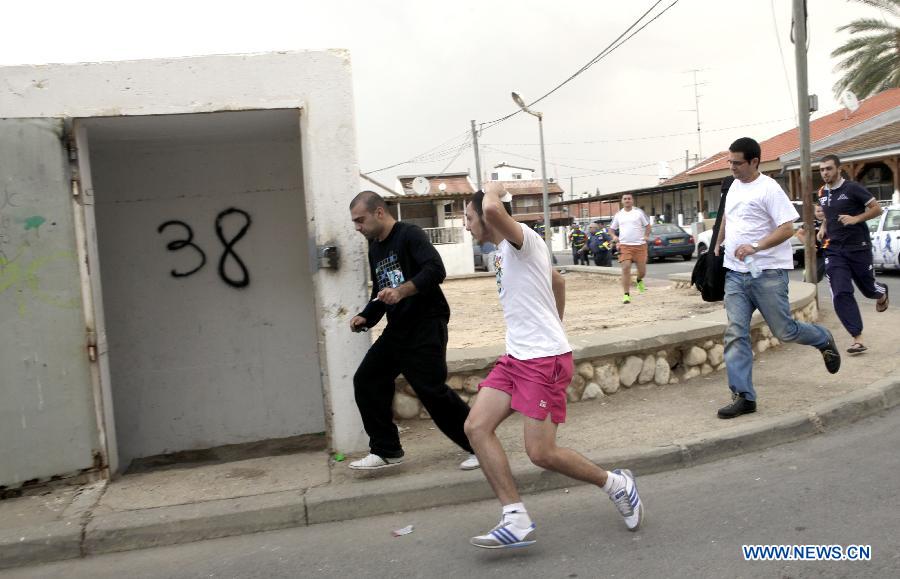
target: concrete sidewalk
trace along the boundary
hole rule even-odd
[[[19,498],[0,501],[0,568],[268,530],[467,502],[493,496],[480,471],[462,472],[456,467],[465,455],[440,434],[430,421],[409,421],[400,428],[408,462],[387,472],[358,475],[320,450],[206,465],[182,465],[120,477],[111,483],[38,489]],[[605,467],[629,467],[639,475],[685,467],[818,434],[900,404],[900,347],[893,334],[900,321],[900,308],[876,315],[870,302],[862,302],[870,351],[855,358],[845,354],[841,372],[834,377],[825,371],[820,355],[811,348],[787,344],[761,354],[753,369],[759,397],[759,412],[729,422],[716,419],[716,409],[730,400],[724,371],[669,386],[635,386],[608,397],[570,405],[567,423],[560,427],[560,443],[578,450]],[[525,454],[521,436],[521,421],[514,416],[498,430],[522,490],[527,493],[576,485],[576,481],[532,467]],[[821,322],[833,331],[842,349],[850,343],[826,300],[820,299]]]

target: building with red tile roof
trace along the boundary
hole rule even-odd
[[[812,158],[814,163],[828,152],[839,151],[848,176],[863,183],[879,198],[900,201],[900,159],[898,155],[897,122],[900,118],[900,87],[881,92],[862,101],[854,112],[844,108],[810,121]],[[656,186],[617,192],[557,203],[559,209],[574,217],[595,216],[595,204],[601,209],[628,191],[635,196],[635,204],[649,214],[663,216],[665,220],[674,222],[680,213],[686,223],[693,222],[701,211],[707,216],[717,209],[721,181],[732,174],[727,162],[728,151],[720,151]],[[760,171],[776,179],[792,199],[801,199],[798,159],[799,155],[799,131],[797,127],[760,142],[762,155]],[[822,182],[814,172],[814,186],[818,187]]]

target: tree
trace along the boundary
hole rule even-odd
[[[835,66],[835,71],[843,71],[843,76],[834,86],[836,96],[848,88],[861,99],[890,88],[900,87],[900,27],[896,23],[900,18],[900,0],[851,0],[881,10],[885,13],[885,18],[860,18],[838,28],[837,32],[848,31],[851,36],[847,42],[833,51],[831,57],[843,59]],[[889,16],[896,20],[891,23]]]

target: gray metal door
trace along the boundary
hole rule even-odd
[[[13,486],[25,481],[76,472],[94,465],[95,455],[102,460],[87,343],[76,228],[69,163],[63,137],[63,119],[0,119],[0,485]]]

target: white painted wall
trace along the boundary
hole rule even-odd
[[[565,226],[562,227],[554,228],[551,238],[551,247],[554,252],[570,250],[568,243],[568,235],[571,231],[569,227]]]
[[[474,273],[473,239],[471,235],[468,231],[463,230],[463,240],[461,243],[447,244],[438,244],[434,246],[442,258],[447,275],[461,275]]]
[[[535,172],[526,169],[522,169],[515,167],[495,167],[490,170],[491,175],[497,173],[499,177],[495,180],[506,181],[515,180],[513,174],[519,174],[522,176],[518,179],[527,180],[535,179]]]
[[[326,416],[334,448],[346,451],[362,449],[366,442],[353,396],[352,375],[369,345],[365,334],[351,334],[347,328],[348,317],[363,307],[367,297],[365,286],[366,255],[363,240],[353,229],[346,206],[359,187],[350,58],[346,51],[332,50],[81,64],[9,67],[1,69],[4,81],[0,86],[0,117],[104,117],[175,114],[264,109],[300,109],[302,179],[306,205],[305,233],[309,242],[307,271],[313,280],[318,326],[318,348],[322,381],[326,402]],[[342,257],[339,270],[318,270],[312,247],[327,244],[339,245]],[[119,431],[129,426],[119,424]]]
[[[87,124],[96,209],[112,386],[120,456],[123,466],[136,457],[325,431],[325,418],[318,357],[313,282],[308,273],[308,240],[303,231],[306,220],[300,167],[299,112],[288,110],[102,119]],[[248,212],[250,225],[233,249],[248,269],[249,285],[236,289],[223,280],[218,266],[226,247],[215,232],[216,216],[231,207]],[[206,265],[190,276],[174,277],[170,271],[189,272],[203,262],[201,252],[191,247],[168,251],[168,243],[189,238],[187,228],[173,224],[158,232],[159,225],[176,219],[190,226],[194,243],[206,256]],[[223,219],[223,238],[231,241],[247,221],[236,213]],[[245,278],[236,258],[226,258],[224,275],[235,282]]]

